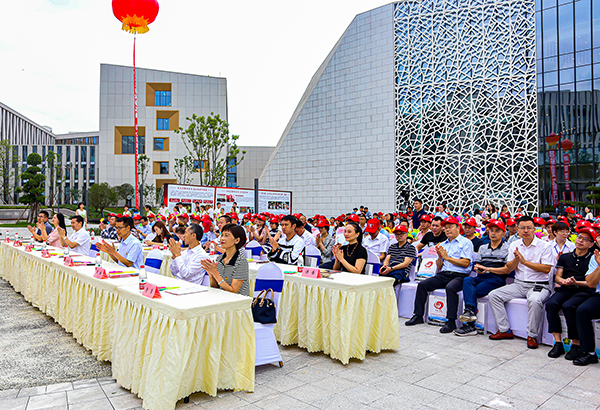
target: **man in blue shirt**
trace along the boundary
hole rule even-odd
[[[104,251],[116,262],[121,266],[139,268],[143,263],[143,254],[141,242],[131,234],[134,225],[132,217],[122,217],[117,219],[116,228],[120,241],[118,252],[112,244],[101,242],[97,242],[96,245],[100,251]]]
[[[420,282],[417,287],[413,316],[404,324],[408,326],[424,323],[425,306],[429,291],[446,288],[447,314],[446,312],[447,322],[440,330],[441,333],[450,333],[456,329],[456,321],[458,313],[458,292],[462,291],[463,279],[470,275],[473,255],[473,242],[460,235],[460,223],[455,217],[449,217],[441,221],[447,240],[436,245],[436,250],[438,255],[437,264],[438,272],[435,276]]]

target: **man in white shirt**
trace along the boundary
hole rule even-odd
[[[491,340],[513,339],[514,335],[510,329],[510,325],[505,307],[505,303],[515,298],[527,298],[528,304],[527,347],[533,349],[538,348],[538,332],[543,319],[544,304],[551,294],[549,273],[556,262],[553,258],[551,246],[534,235],[535,228],[533,218],[526,216],[519,218],[518,227],[518,232],[520,239],[513,242],[510,246],[506,266],[510,271],[515,270],[515,279],[514,283],[493,290],[489,295],[489,302],[494,315],[495,321],[498,329],[496,333],[490,336]]]
[[[84,219],[80,215],[76,215],[71,218],[71,226],[74,231],[67,239],[66,231],[59,227],[58,231],[62,247],[67,246],[75,252],[86,256],[89,254],[91,243],[90,244],[91,239],[89,233],[84,228]]]
[[[282,218],[280,223],[282,231],[277,233],[274,237],[269,234],[269,239],[272,249],[268,254],[269,260],[273,262],[296,265],[305,247],[304,240],[297,235],[295,230],[297,226],[302,226],[302,222],[292,215],[287,215]]]
[[[299,237],[303,239],[305,247],[310,246],[308,245],[316,246],[316,239],[309,231],[305,229],[305,225],[303,223],[301,219],[300,220],[300,224],[295,228],[295,232]]]
[[[384,260],[386,256],[389,245],[389,238],[381,232],[379,220],[374,218],[368,221],[367,225],[364,231],[365,233],[362,243],[363,247],[370,251],[379,257],[380,261]]]
[[[175,277],[197,284],[201,284],[207,272],[201,266],[201,261],[210,257],[202,248],[200,241],[203,235],[203,231],[201,226],[197,224],[192,224],[187,227],[183,236],[183,240],[188,246],[187,250],[182,250],[179,244],[172,237],[169,242],[169,248],[172,254],[172,262],[170,266],[171,272]]]
[[[120,244],[118,250],[115,249],[114,245],[103,242],[98,242],[96,245],[100,251],[104,251],[117,263],[122,266],[133,267],[138,270],[144,262],[142,246],[139,240],[132,234],[133,220],[131,217],[123,217],[117,219],[116,228],[120,240]]]

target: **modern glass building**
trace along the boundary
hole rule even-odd
[[[599,177],[600,141],[596,141],[598,122],[598,90],[600,86],[600,0],[411,0],[395,2],[357,15],[316,72],[262,174],[262,188],[293,190],[296,210],[306,212],[338,212],[363,204],[382,212],[402,208],[406,197],[420,196],[430,206],[446,202],[461,210],[490,203],[508,206],[513,212],[519,205],[533,210],[552,209],[560,199],[582,199],[587,193],[586,187]],[[298,151],[309,153],[313,167],[297,165]]]
[[[538,129],[540,196],[540,206],[545,209],[553,209],[557,200],[567,199],[584,200],[589,191],[585,188],[594,183],[600,176],[600,26],[600,1],[596,0],[536,0],[536,53],[538,108]],[[568,140],[565,147],[573,146],[567,151],[559,143],[550,145],[547,137],[552,133],[557,134],[561,140]],[[553,174],[556,180],[554,201],[552,182]],[[556,165],[552,170],[555,157]]]

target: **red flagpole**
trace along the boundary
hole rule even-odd
[[[139,179],[138,170],[138,120],[137,97],[136,77],[135,54],[136,36],[134,33],[133,58],[133,75],[134,97],[134,118],[135,124],[134,128],[135,162],[135,196],[136,208],[140,211],[139,204],[139,188],[138,177]]]

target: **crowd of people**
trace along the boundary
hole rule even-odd
[[[171,272],[174,276],[194,283],[205,284],[231,292],[249,295],[248,264],[243,247],[251,241],[256,241],[271,262],[306,265],[308,249],[316,249],[320,256],[320,268],[365,274],[370,253],[378,263],[379,271],[372,273],[393,278],[395,286],[410,281],[411,271],[418,270],[419,255],[436,258],[436,274],[418,282],[413,315],[404,325],[411,326],[423,323],[428,293],[437,289],[446,289],[447,320],[439,332],[465,336],[477,335],[477,299],[487,295],[498,331],[488,337],[493,340],[514,339],[505,305],[514,298],[526,298],[528,303],[527,348],[538,348],[539,332],[545,313],[555,343],[548,355],[555,358],[563,355],[577,365],[597,363],[593,320],[600,318],[600,222],[596,222],[588,208],[583,218],[570,207],[554,220],[549,214],[531,217],[521,208],[512,216],[505,205],[499,210],[491,204],[484,209],[458,214],[442,204],[428,212],[419,198],[406,212],[371,213],[367,207],[355,208],[352,212],[329,218],[323,215],[308,217],[300,213],[280,216],[268,213],[239,215],[236,203],[226,213],[220,203],[216,208],[195,204],[193,211],[180,203],[171,212],[164,206],[155,214],[148,205],[142,214],[126,207],[122,214],[110,214],[100,225],[102,239],[120,241],[119,246],[102,240],[94,243],[120,265],[138,268],[143,264],[142,244],[166,247],[172,254]],[[37,228],[29,227],[35,239],[53,246],[67,247],[80,254],[88,254],[92,240],[85,228],[88,216],[78,213],[71,218],[72,233],[68,237],[63,214],[53,215],[51,225],[46,210],[38,215]],[[564,316],[572,348],[566,353],[561,340],[562,331],[560,310]],[[459,294],[462,290],[465,310],[459,315]],[[456,319],[463,324],[457,329]]]

